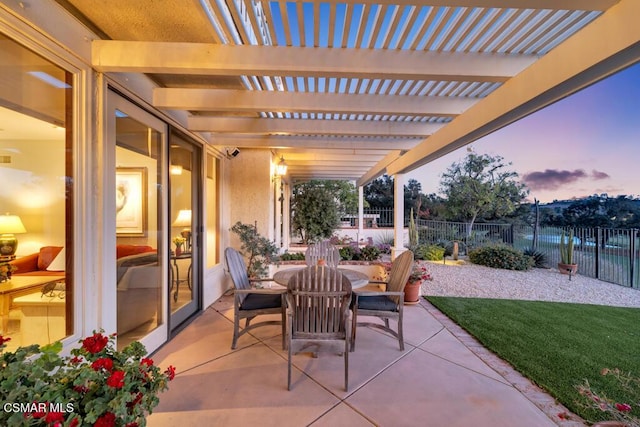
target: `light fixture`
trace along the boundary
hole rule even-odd
[[[8,213],[5,215],[0,215],[0,256],[11,256],[15,254],[18,245],[18,241],[14,234],[22,233],[26,233],[26,230],[20,218],[16,215],[9,215]]]
[[[283,156],[281,156],[281,160],[280,161],[276,166],[276,175],[281,177],[287,174],[287,165],[285,161]]]
[[[183,227],[183,229],[180,235],[186,239],[186,250],[189,251],[191,250],[191,236],[192,234],[190,229],[192,222],[192,211],[187,209],[188,210],[180,210],[176,219],[171,226],[176,227]]]
[[[183,171],[183,167],[180,165],[171,165],[170,168],[170,174],[173,175],[181,175]]]

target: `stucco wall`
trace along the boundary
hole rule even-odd
[[[238,156],[226,163],[229,170],[229,196],[228,200],[230,212],[230,227],[238,221],[248,224],[257,224],[258,233],[273,240],[273,189],[271,179],[271,151],[265,150],[243,148]],[[235,234],[230,234],[230,246],[240,248],[240,242]]]

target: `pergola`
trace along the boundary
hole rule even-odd
[[[396,186],[402,186],[402,174],[426,164],[616,72],[640,60],[640,0],[399,0],[315,1],[207,0],[111,0],[103,3],[90,0],[56,0],[102,38],[91,42],[92,64],[99,72],[145,74],[158,84],[153,94],[153,106],[182,113],[190,130],[203,133],[214,147],[262,147],[287,160],[289,181],[315,179],[351,179],[361,186],[384,173],[396,176]]]

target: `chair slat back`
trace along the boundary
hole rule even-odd
[[[305,259],[307,266],[313,266],[317,265],[318,261],[322,259],[326,260],[326,265],[330,267],[337,267],[340,261],[340,256],[339,249],[333,245],[327,240],[311,245],[310,245],[305,253]]]
[[[237,250],[229,247],[225,249],[225,256],[227,264],[227,267],[233,282],[236,289],[250,289],[251,285],[247,273],[246,265],[242,256]],[[240,302],[242,302],[247,295],[240,295]]]
[[[402,291],[408,280],[409,276],[410,276],[414,261],[414,255],[412,251],[406,251],[401,254],[393,261],[387,284],[387,291],[396,292]],[[396,296],[397,297],[391,297],[397,304],[400,302],[400,298]]]
[[[292,338],[326,339],[345,337],[345,321],[349,308],[352,290],[350,281],[341,273],[337,269],[325,266],[310,266],[296,273],[289,281],[287,297],[288,306],[292,311]]]

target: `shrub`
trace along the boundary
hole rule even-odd
[[[244,256],[248,257],[247,269],[247,273],[250,278],[255,278],[266,277],[268,270],[268,266],[273,260],[277,259],[278,250],[275,243],[264,237],[259,234],[255,226],[238,222],[229,230],[238,235],[241,241],[241,247]]]
[[[547,266],[547,260],[546,255],[542,252],[528,248],[524,250],[524,254],[533,258],[533,266],[537,268],[546,268]]]
[[[297,253],[292,253],[286,252],[280,255],[280,261],[290,261],[305,260],[305,254],[301,252]]]
[[[420,245],[416,248],[415,257],[417,259],[425,260],[434,261],[442,260],[444,256],[445,252],[444,248],[438,245],[433,244],[431,245]]]
[[[380,246],[385,245],[390,247],[394,245],[394,236],[393,232],[384,231],[378,235],[376,239],[376,243]]]
[[[469,252],[469,259],[472,263],[495,268],[514,270],[527,270],[531,268],[534,262],[533,258],[511,247],[503,245],[490,245],[475,249]]]
[[[358,257],[359,260],[368,261],[374,261],[380,258],[381,253],[378,247],[374,245],[368,245],[362,248],[361,247]]]
[[[341,258],[341,260],[350,261],[348,260],[353,260],[356,255],[356,252],[360,252],[358,247],[353,245],[349,245],[341,248],[339,250]]]

